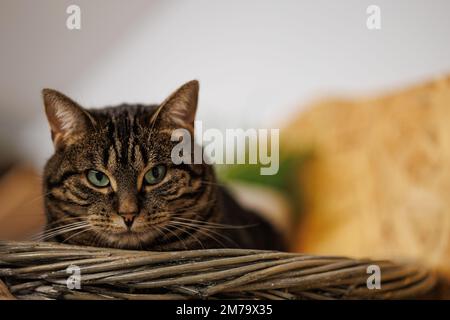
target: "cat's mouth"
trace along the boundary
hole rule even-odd
[[[158,238],[165,235],[162,232],[166,223],[163,221],[159,221],[154,223],[145,225],[145,227],[137,225],[133,225],[127,228],[123,228],[119,230],[110,231],[100,231],[104,239],[114,247],[123,248],[130,248],[128,249],[138,248],[144,245],[147,245],[154,242]]]
[[[107,233],[103,234],[103,237],[110,246],[118,248],[129,249],[134,249],[142,247],[151,243],[158,237],[158,233],[150,231],[146,232],[137,232],[130,230],[126,230],[128,231],[123,231],[119,233]]]

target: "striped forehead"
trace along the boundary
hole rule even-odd
[[[119,167],[132,168],[139,170],[143,168],[149,160],[150,152],[148,144],[145,138],[149,132],[148,128],[143,127],[143,119],[136,114],[124,111],[118,114],[114,113],[110,115],[106,122],[106,142],[103,159],[104,165],[109,169],[118,169]]]

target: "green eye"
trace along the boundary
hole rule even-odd
[[[144,177],[146,183],[150,185],[153,185],[161,181],[164,177],[166,173],[166,167],[163,165],[158,165],[148,170]]]
[[[103,173],[99,171],[95,170],[89,170],[87,174],[87,178],[89,182],[93,185],[97,187],[104,187],[108,186],[110,182],[108,177]]]

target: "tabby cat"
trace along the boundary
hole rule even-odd
[[[228,247],[280,250],[284,248],[281,238],[269,224],[256,214],[242,208],[216,180],[213,167],[207,164],[174,164],[171,159],[171,150],[179,141],[171,141],[171,133],[178,128],[184,128],[193,133],[199,86],[198,81],[191,81],[182,86],[159,105],[123,104],[119,106],[86,110],[60,92],[49,89],[43,89],[44,103],[55,151],[44,168],[44,185],[47,225],[41,239],[74,244],[131,249],[158,250],[177,250]]]

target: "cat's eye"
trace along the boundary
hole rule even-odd
[[[153,185],[158,183],[165,177],[166,171],[166,167],[163,165],[157,165],[148,170],[144,177],[145,182],[149,185]]]
[[[109,178],[103,173],[99,171],[95,170],[89,170],[87,174],[87,178],[90,183],[96,187],[98,187],[100,188],[108,186],[110,183]]]

